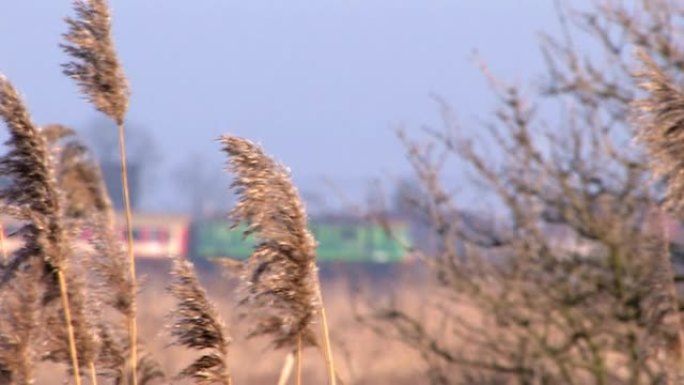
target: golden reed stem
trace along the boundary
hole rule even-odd
[[[90,361],[89,364],[90,373],[90,377],[91,385],[98,385],[97,378],[97,373],[95,365],[93,361]]]
[[[130,362],[132,374],[132,385],[137,385],[137,339],[136,300],[137,288],[135,259],[133,249],[133,241],[132,218],[128,182],[128,175],[126,158],[125,135],[125,129],[123,123],[118,123],[118,134],[120,155],[121,167],[121,175],[125,212],[127,243],[127,254],[129,262],[129,270],[132,290],[131,297],[131,311],[128,317],[128,323],[130,351]]]
[[[76,385],[81,385],[80,370],[77,354],[74,330],[73,328],[70,307],[69,302],[66,282],[64,274],[62,270],[58,268],[57,273],[64,312],[68,336],[69,348]]]
[[[279,378],[277,385],[287,385],[288,382],[291,375],[294,360],[292,351],[286,356]]]
[[[302,342],[301,333],[300,333],[297,338],[297,346],[296,369],[296,385],[302,385]]]
[[[4,224],[0,223],[0,250],[2,258],[2,262],[7,262],[8,260],[8,254],[6,246],[5,237],[5,228]]]
[[[320,310],[321,322],[323,337],[324,353],[328,375],[328,385],[336,385],[336,372],[334,364],[328,325],[325,308],[323,304],[322,293],[319,282],[318,287],[318,293],[320,304]]]

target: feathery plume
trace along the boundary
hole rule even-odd
[[[637,138],[644,143],[649,154],[652,169],[657,176],[664,177],[667,181],[666,206],[679,212],[684,206],[684,91],[646,54],[641,51],[638,55],[644,67],[636,76],[642,89],[648,93],[646,97],[634,102],[634,108],[636,112],[636,122],[639,129]]]
[[[0,200],[13,209],[6,211],[28,222],[21,230],[24,240],[24,246],[14,254],[12,261],[4,268],[2,281],[6,282],[27,260],[39,258],[44,267],[44,273],[49,279],[44,302],[49,302],[57,296],[61,297],[62,307],[69,345],[69,351],[76,384],[80,385],[79,367],[65,272],[66,260],[71,251],[68,235],[64,228],[61,215],[60,198],[57,188],[51,158],[45,137],[32,123],[28,112],[15,89],[6,78],[0,76],[0,116],[5,122],[9,130],[10,138],[6,143],[10,149],[8,153],[0,159],[0,173],[11,177],[10,185],[0,190]]]
[[[46,128],[54,143],[58,144],[58,139],[67,139],[64,143],[59,145],[56,175],[60,188],[64,195],[64,216],[72,220],[84,221],[94,214],[111,213],[112,209],[110,200],[107,194],[98,164],[89,152],[87,146],[82,142],[74,137],[74,132],[61,126],[51,125]],[[60,133],[56,134],[57,129]]]
[[[106,189],[100,168],[84,144],[80,140],[73,139],[65,144],[61,152],[58,173],[58,179],[66,195],[66,203],[65,215],[70,218],[81,221],[84,227],[92,231],[91,242],[96,252],[88,262],[98,279],[98,283],[106,294],[105,301],[115,309],[128,316],[132,315],[132,306],[131,295],[133,289],[130,277],[128,273],[128,261],[125,257],[123,246],[117,236],[114,220],[114,213],[112,204]]]
[[[100,323],[98,326],[98,334],[101,341],[101,346],[98,359],[99,368],[103,369],[99,374],[105,377],[112,379],[112,383],[116,385],[128,385],[132,383],[132,367],[127,365],[127,357],[129,353],[128,340],[120,328],[110,323]],[[138,362],[136,366],[138,382],[142,385],[149,384],[158,379],[162,380],[166,377],[159,363],[139,344],[138,348],[141,354]]]
[[[45,139],[41,133],[31,122],[29,114],[15,89],[6,78],[0,76],[0,115],[9,129],[11,137],[6,143],[10,149],[8,153],[0,159],[0,173],[11,177],[11,183],[0,190],[0,199],[7,205],[8,213],[28,222],[21,231],[24,238],[24,247],[15,254],[9,265],[15,267],[33,255],[44,259],[50,273],[61,267],[69,250],[68,242],[61,222],[59,197],[54,178],[50,156]],[[2,281],[6,281],[13,272],[6,270]]]
[[[82,91],[96,108],[115,121],[118,127],[119,147],[121,166],[121,175],[127,230],[127,249],[129,280],[131,290],[127,318],[129,332],[133,385],[138,385],[136,366],[138,362],[136,345],[137,341],[136,297],[136,270],[132,236],[132,218],[128,185],[124,120],[128,106],[129,89],[125,75],[117,57],[112,39],[109,8],[106,0],[75,0],[73,4],[77,17],[65,19],[71,29],[63,36],[68,43],[60,45],[74,60],[64,65],[64,73],[75,80]]]
[[[0,305],[0,384],[28,384],[33,382],[33,373],[36,355],[33,344],[39,332],[38,319],[40,304],[39,282],[41,271],[40,261],[34,259],[23,265],[11,282],[0,290],[2,301]]]
[[[638,130],[638,139],[644,142],[650,157],[651,167],[655,175],[666,178],[667,185],[665,206],[680,213],[684,205],[684,92],[645,52],[639,52],[638,56],[644,67],[642,71],[636,74],[640,87],[647,93],[646,97],[633,103]],[[684,383],[684,334],[681,329],[682,323],[681,315],[677,310],[677,292],[670,255],[669,240],[665,227],[664,213],[659,211],[655,233],[660,237],[661,250],[656,251],[657,258],[650,274],[653,298],[647,298],[650,302],[649,327],[652,334],[660,334],[665,343],[666,355],[669,360],[669,381]]]
[[[57,165],[57,179],[63,193],[64,217],[74,233],[87,231],[93,236],[90,240],[96,252],[83,260],[82,265],[86,270],[84,274],[93,273],[93,279],[90,286],[96,295],[90,299],[91,307],[99,306],[100,301],[110,305],[128,318],[132,313],[132,302],[129,296],[133,290],[127,272],[128,268],[122,246],[115,235],[113,210],[99,167],[84,143],[74,137],[74,132],[63,127],[54,125],[48,127],[48,134],[52,139],[57,157],[59,161]],[[112,330],[103,328],[102,322],[77,311],[83,307],[74,306],[76,326],[84,326],[84,331],[75,330],[79,348],[79,356],[88,359],[90,369],[93,373],[96,361],[108,372],[123,373],[127,363],[121,354],[124,350],[115,348],[112,338],[107,332],[111,334]],[[79,340],[79,335],[83,336],[83,344]],[[95,353],[99,348],[99,358]],[[77,302],[84,302],[83,298]],[[94,324],[99,323],[99,328]]]
[[[126,364],[130,363],[127,358],[129,348],[128,343],[128,339],[121,333],[109,328],[110,325],[100,325],[101,330],[102,346],[98,362],[105,370],[100,373],[103,377],[111,378],[114,385],[129,385],[133,383],[133,369],[137,375],[135,377],[140,385],[146,385],[154,383],[157,380],[164,380],[166,376],[161,366],[145,349],[141,344],[138,344],[139,358],[135,367]]]
[[[179,373],[178,377],[193,379],[197,385],[208,385],[213,384],[230,385],[231,381],[227,365],[227,354],[230,341],[224,334],[224,326],[217,313],[214,306],[208,299],[205,292],[199,285],[190,262],[176,258],[174,262],[173,274],[175,279],[169,290],[176,300],[177,305],[170,315],[172,320],[171,333],[175,340],[175,344],[197,350],[209,350]]]
[[[134,383],[134,381],[141,385],[149,385],[164,380],[166,376],[160,364],[145,349],[140,343],[137,347],[139,354],[137,355],[138,359],[135,366],[125,364],[131,362],[127,360],[124,365],[117,368],[113,377],[113,385],[129,385]],[[122,343],[126,343],[126,350],[130,350],[127,341],[122,340]],[[128,351],[124,351],[124,354],[128,354]]]
[[[71,310],[71,324],[73,328],[76,349],[81,369],[86,369],[88,365],[96,360],[99,347],[99,342],[95,325],[95,318],[93,312],[89,310],[97,307],[96,301],[86,295],[86,283],[83,278],[84,271],[76,272],[71,265],[67,275],[68,283],[69,303]],[[65,319],[60,307],[53,303],[44,305],[41,311],[44,339],[42,343],[40,359],[46,361],[50,361],[58,363],[69,363],[70,355],[69,337],[64,327]]]
[[[73,138],[75,132],[65,126],[55,124],[42,127],[40,131],[45,139],[53,159],[58,160],[53,166],[55,170],[57,186],[60,194],[61,215],[65,230],[72,237],[78,236],[83,230],[83,219],[88,209],[88,197],[79,190],[80,185],[72,182],[72,178],[65,178],[64,175],[70,176],[78,163],[80,152],[74,153],[73,147],[81,144]],[[68,268],[66,274],[69,285],[67,289],[71,311],[71,324],[73,328],[76,349],[81,366],[91,371],[91,377],[95,375],[94,365],[99,347],[99,342],[96,328],[95,313],[88,311],[89,308],[97,308],[98,300],[87,291],[88,283],[84,278],[87,274],[87,268],[83,267],[88,259],[74,252],[66,262]],[[63,326],[66,321],[60,307],[52,303],[45,303],[42,312],[42,322],[45,339],[42,343],[40,359],[56,362],[69,362],[70,353],[69,338]],[[66,138],[72,138],[65,146],[61,142]]]
[[[110,14],[106,0],[75,0],[73,6],[77,17],[65,19],[71,29],[63,36],[69,44],[61,44],[62,49],[75,60],[63,65],[64,73],[75,80],[82,91],[96,108],[113,119],[118,124],[122,124],[128,107],[129,89],[126,78],[118,59],[111,36]]]
[[[50,146],[56,143],[65,138],[70,137],[75,135],[75,131],[67,127],[60,124],[49,124],[42,127],[41,130],[43,135]]]
[[[319,307],[317,268],[315,264],[315,240],[307,228],[307,216],[303,205],[286,169],[266,155],[260,147],[247,140],[231,136],[223,136],[220,140],[229,158],[229,168],[236,176],[232,185],[240,199],[229,215],[235,223],[246,222],[248,227],[244,234],[256,233],[258,242],[253,253],[247,261],[241,275],[246,284],[246,296],[241,302],[253,310],[247,314],[256,318],[255,325],[249,336],[271,335],[276,347],[296,348],[298,338],[302,338],[305,345],[316,345],[315,334],[311,327]]]

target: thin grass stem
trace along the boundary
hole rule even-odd
[[[288,384],[292,371],[295,359],[293,354],[291,351],[286,357],[282,368],[279,377],[277,385],[284,385]]]
[[[8,254],[5,239],[5,229],[4,225],[0,222],[0,252],[2,257],[2,261],[3,263],[8,261]]]
[[[297,362],[296,371],[296,385],[302,385],[302,352],[303,346],[302,348],[302,343],[301,332],[297,339],[297,351],[296,364]]]
[[[328,325],[325,308],[323,304],[322,295],[321,290],[319,285],[318,292],[320,304],[320,310],[321,324],[323,336],[323,342],[324,354],[328,376],[328,381],[329,385],[336,385],[336,372],[333,357]]]
[[[136,297],[137,289],[135,259],[133,249],[132,218],[128,182],[128,176],[126,156],[125,137],[125,128],[123,123],[118,123],[118,134],[120,155],[121,167],[121,177],[124,202],[126,226],[126,236],[127,254],[129,262],[129,270],[131,282],[131,311],[128,317],[128,326],[130,342],[130,362],[132,374],[132,385],[137,385],[137,342]]]
[[[92,385],[98,385],[97,376],[97,371],[95,365],[93,361],[90,361],[89,363],[90,381]]]
[[[80,370],[77,353],[74,329],[73,329],[71,313],[68,296],[66,280],[62,270],[58,268],[57,273],[61,295],[63,306],[66,325],[67,328],[70,356],[72,363],[74,377],[76,385],[81,385]]]

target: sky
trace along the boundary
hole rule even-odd
[[[132,89],[128,118],[129,136],[136,129],[144,130],[149,139],[141,152],[155,159],[154,177],[144,184],[143,205],[146,210],[175,211],[190,207],[185,186],[177,181],[188,174],[202,175],[228,197],[227,178],[221,175],[225,160],[216,139],[225,132],[253,139],[291,170],[295,181],[311,204],[335,206],[340,194],[352,200],[359,200],[368,181],[377,178],[388,182],[410,174],[410,167],[393,130],[401,126],[414,133],[423,125],[439,125],[439,108],[431,95],[438,95],[452,105],[462,123],[471,130],[483,129],[474,122],[492,112],[495,100],[473,59],[477,56],[488,64],[496,75],[516,83],[534,80],[544,69],[538,46],[539,33],[558,30],[553,0],[337,0],[243,1],[221,0],[186,1],[174,0],[110,0],[115,43]],[[97,113],[78,93],[74,83],[61,74],[60,64],[68,60],[58,46],[66,29],[63,17],[73,15],[70,0],[24,0],[3,2],[0,7],[0,69],[22,93],[37,124],[59,122],[85,131],[97,121]]]

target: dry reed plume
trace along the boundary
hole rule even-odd
[[[315,242],[307,227],[306,213],[284,167],[271,160],[259,147],[244,139],[226,136],[221,139],[225,151],[230,157],[230,168],[237,176],[232,185],[239,196],[239,202],[229,215],[236,223],[245,221],[248,225],[247,234],[256,233],[260,240],[242,273],[248,286],[246,296],[241,302],[251,308],[250,314],[258,319],[250,335],[271,335],[276,347],[296,347],[299,335],[308,346],[316,344],[315,332],[311,328],[319,305],[316,294],[317,280],[315,260]]]
[[[633,103],[636,114],[636,125],[638,129],[638,139],[644,143],[650,156],[651,168],[656,176],[664,177],[666,181],[666,193],[665,202],[666,206],[680,213],[684,205],[684,133],[684,93],[671,76],[667,75],[645,52],[639,52],[638,56],[643,65],[642,71],[636,74],[640,86],[647,93],[646,97]],[[677,308],[677,293],[671,263],[669,259],[670,251],[667,247],[658,258],[667,260],[660,263],[656,276],[660,281],[657,286],[666,286],[670,306],[659,310],[663,314],[659,316],[664,324],[669,325],[671,331],[668,337],[668,355],[672,361],[671,365],[674,373],[670,375],[674,383],[684,384],[684,335],[682,329],[682,320]],[[654,311],[658,309],[654,306]]]
[[[99,290],[107,293],[102,300],[127,317],[132,316],[132,307],[131,294],[133,289],[128,271],[128,263],[123,252],[123,247],[117,235],[114,220],[114,212],[99,166],[84,144],[76,139],[71,139],[61,147],[59,158],[58,179],[65,196],[65,216],[79,222],[81,227],[86,228],[92,231],[91,244],[96,252],[85,262],[96,276]]]
[[[10,177],[13,182],[0,191],[0,197],[5,205],[4,210],[21,220],[28,221],[21,231],[24,241],[24,246],[14,254],[3,272],[3,282],[7,281],[30,259],[38,258],[42,261],[44,277],[47,287],[43,302],[48,304],[54,297],[61,297],[63,314],[68,336],[68,350],[76,383],[80,385],[79,366],[65,271],[67,259],[71,252],[69,237],[62,223],[60,197],[56,183],[49,150],[44,136],[32,123],[28,112],[15,89],[4,77],[0,77],[0,115],[5,122],[10,132],[10,138],[6,143],[11,150],[0,160],[0,172]]]
[[[171,334],[174,338],[174,343],[194,350],[207,351],[179,373],[178,377],[193,379],[197,385],[208,385],[213,384],[230,385],[231,381],[227,363],[228,348],[231,340],[224,334],[224,326],[213,305],[208,299],[205,291],[201,288],[193,270],[193,265],[188,261],[175,259],[173,273],[175,279],[169,290],[178,303],[170,314],[171,320]]]
[[[34,259],[24,264],[22,268],[8,284],[0,289],[2,300],[0,304],[0,383],[5,384],[17,383],[22,384],[28,384],[33,380],[34,368],[38,353],[34,348],[32,342],[37,338],[39,322],[38,315],[40,304],[40,294],[39,283],[41,271],[40,260]]]
[[[94,308],[106,303],[127,318],[132,315],[130,294],[133,291],[128,274],[128,267],[121,243],[116,235],[113,209],[98,165],[84,144],[74,136],[75,132],[58,125],[50,125],[45,130],[49,141],[53,142],[57,159],[57,177],[64,200],[64,219],[76,235],[86,231],[92,235],[90,241],[95,252],[84,255],[80,264],[82,276],[90,276],[89,288],[92,292],[90,298],[90,307]],[[89,325],[90,334],[97,337],[99,345],[94,349],[87,350],[91,375],[94,379],[96,372],[96,362],[109,376],[127,373],[125,358],[125,352],[129,352],[129,344],[119,338],[121,333],[112,325],[106,325],[102,319],[92,316]],[[86,342],[83,346],[93,345]]]
[[[254,252],[246,262],[241,275],[246,285],[246,295],[240,302],[249,308],[247,315],[253,317],[255,321],[250,336],[270,335],[276,348],[284,347],[300,351],[302,346],[318,344],[312,326],[317,313],[321,312],[324,349],[328,366],[330,383],[336,383],[326,323],[322,307],[316,262],[316,243],[308,228],[307,214],[296,189],[293,185],[287,170],[264,153],[260,147],[247,140],[231,136],[223,136],[220,140],[229,158],[229,168],[236,176],[232,186],[240,199],[229,215],[235,223],[245,222],[248,226],[245,235],[254,233],[258,240]]]
[[[64,36],[67,42],[61,46],[74,60],[64,65],[64,73],[75,80],[82,91],[96,108],[116,122],[118,127],[119,148],[121,167],[121,175],[127,230],[127,251],[130,280],[130,308],[127,320],[129,333],[132,373],[137,373],[137,332],[135,299],[136,291],[136,275],[132,236],[132,218],[128,185],[125,138],[124,118],[128,107],[129,89],[125,75],[116,54],[112,39],[109,8],[106,0],[77,0],[73,2],[77,18],[67,18],[70,29]],[[133,375],[133,385],[138,383],[136,375]]]
[[[636,126],[640,127],[639,138],[645,145],[651,159],[651,166],[656,175],[667,178],[667,185],[666,202],[669,207],[680,211],[684,206],[684,141],[684,91],[650,58],[642,52],[639,56],[644,66],[643,70],[637,74],[641,88],[647,92],[647,97],[634,103],[635,109],[638,113]]]
[[[76,18],[67,18],[66,22],[71,28],[64,36],[68,44],[61,44],[62,49],[76,60],[63,65],[65,74],[77,82],[81,90],[96,108],[122,125],[128,107],[129,87],[121,66],[117,57],[111,35],[110,14],[106,0],[76,0],[73,4],[76,14]]]

